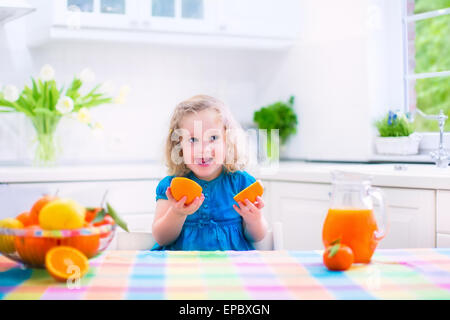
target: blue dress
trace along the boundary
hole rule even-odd
[[[218,177],[210,181],[198,179],[191,171],[186,177],[191,179],[198,183],[202,187],[205,198],[200,208],[193,214],[187,216],[181,231],[177,239],[172,243],[168,245],[162,246],[156,243],[152,250],[236,250],[242,251],[247,250],[254,250],[253,246],[246,238],[244,234],[242,217],[233,209],[233,204],[237,204],[232,197],[257,180],[245,171],[239,171],[232,173],[228,173],[224,169]],[[165,193],[171,182],[174,176],[167,176],[159,182],[156,191],[156,200],[161,199],[167,199]]]

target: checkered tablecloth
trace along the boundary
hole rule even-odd
[[[45,269],[29,269],[0,255],[0,299],[220,299],[415,299],[450,299],[450,249],[428,249],[384,250],[378,249],[369,265],[353,265],[350,270],[343,272],[327,271],[322,262],[322,251],[250,251],[246,252],[218,251],[153,252],[149,251],[107,251],[90,260],[90,270],[79,282],[57,283],[52,279]]]

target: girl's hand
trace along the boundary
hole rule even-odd
[[[202,204],[205,198],[203,194],[202,194],[201,198],[197,197],[193,200],[193,202],[188,205],[185,205],[187,198],[186,196],[183,197],[178,201],[174,198],[171,192],[170,187],[168,187],[166,191],[166,195],[168,198],[169,204],[173,212],[179,215],[184,216],[190,215],[196,212]]]
[[[239,206],[233,205],[233,208],[243,217],[244,221],[251,224],[253,222],[260,221],[262,218],[262,210],[260,210],[264,207],[264,203],[261,197],[257,196],[255,204],[251,203],[248,199],[245,199],[245,203],[241,202],[238,202]]]

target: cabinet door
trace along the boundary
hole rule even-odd
[[[62,0],[60,1],[54,1],[54,24],[72,29],[89,28],[101,28],[124,29],[133,28],[133,23],[137,21],[137,0]]]
[[[139,0],[138,4],[139,18],[139,24],[140,28],[147,29],[153,31],[180,32],[181,33],[192,32],[209,33],[214,31],[216,16],[216,0]]]
[[[382,188],[385,195],[388,208],[388,218],[390,222],[390,226],[387,235],[379,244],[379,248],[428,248],[436,246],[436,221],[435,190],[429,190],[409,189],[387,188]]]
[[[218,24],[220,32],[230,35],[283,38],[294,38],[298,31],[298,13],[300,9],[298,0],[218,0]]]
[[[437,236],[437,243],[436,247],[439,248],[450,248],[450,234],[444,234],[438,233]]]
[[[271,210],[272,225],[280,221],[282,227],[281,231],[282,235],[283,249],[292,250],[314,250],[323,248],[321,236],[323,223],[329,206],[329,198],[330,186],[323,184],[313,184],[282,182],[271,182],[270,206]]]
[[[446,233],[450,234],[450,191],[438,190],[437,193],[437,197],[436,201],[437,205],[437,233]]]

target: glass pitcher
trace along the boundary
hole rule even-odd
[[[342,171],[332,171],[332,188],[330,206],[323,226],[322,237],[325,247],[329,246],[332,242],[338,240],[352,249],[355,263],[369,263],[374,252],[380,240],[385,237],[387,230],[387,212],[383,192],[378,188],[371,187],[371,177],[357,173],[346,172]],[[379,210],[374,210],[374,199],[379,205]]]

